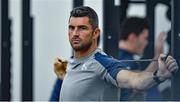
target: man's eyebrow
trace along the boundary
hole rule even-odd
[[[88,28],[88,26],[86,25],[77,25],[79,26],[68,25],[68,27],[78,27],[79,28],[84,27]]]
[[[87,25],[78,25],[78,27],[87,27]]]
[[[75,27],[72,25],[68,25],[68,27]]]

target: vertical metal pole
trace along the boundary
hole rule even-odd
[[[73,0],[73,9],[74,7],[83,6],[84,1],[82,0]]]
[[[22,0],[22,100],[25,101],[32,101],[33,99],[33,20],[31,16],[30,15],[30,0]]]
[[[103,29],[104,36],[103,40],[104,44],[103,48],[105,52],[109,55],[114,56],[112,57],[118,58],[118,38],[120,31],[120,7],[119,5],[115,5],[115,4],[114,0],[104,0],[103,3],[103,11],[104,19],[103,17],[104,22]]]
[[[11,53],[10,49],[11,47],[11,42],[10,40],[11,36],[10,27],[10,23],[11,23],[8,17],[8,6],[9,0],[1,0],[1,22],[2,20],[1,25],[1,75],[0,73],[1,77],[1,95],[0,100],[5,101],[10,101],[11,96],[10,91],[10,79],[11,75],[10,70],[11,65],[10,61]]]
[[[172,21],[172,28],[171,39],[172,43],[171,41],[172,50],[171,52],[173,57],[175,58],[179,66],[180,64],[180,46],[177,45],[180,44],[180,9],[179,11],[180,7],[180,1],[178,0],[172,0],[172,10],[171,14],[172,13],[171,17]],[[180,100],[180,71],[178,71],[173,78],[172,85],[172,91],[173,89],[172,93],[173,92],[172,100]]]

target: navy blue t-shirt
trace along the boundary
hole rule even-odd
[[[119,58],[118,56],[119,60],[134,60],[133,55],[133,54],[125,50],[120,48],[119,51]],[[132,89],[128,89],[122,88],[121,93],[121,100],[123,101],[127,101],[133,92],[133,90]],[[129,70],[140,70],[140,65],[136,62],[122,62],[127,66],[125,67]]]

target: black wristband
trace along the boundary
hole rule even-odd
[[[159,84],[165,81],[166,80],[160,80],[158,76],[157,75],[158,70],[156,70],[153,74],[153,80],[158,84]]]

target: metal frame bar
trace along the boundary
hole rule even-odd
[[[103,13],[104,17],[103,22],[104,22],[103,29],[104,36],[103,37],[103,46],[104,44],[103,48],[105,52],[109,55],[114,56],[112,57],[118,58],[118,36],[120,31],[119,27],[120,29],[120,8],[119,4],[118,6],[115,5],[114,0],[104,0],[103,5]]]
[[[22,0],[22,100],[25,101],[32,101],[33,99],[33,19],[30,14],[30,1],[32,0]]]
[[[10,83],[11,72],[10,71],[11,64],[10,60],[11,56],[11,42],[10,37],[11,39],[11,33],[10,28],[11,22],[8,16],[8,8],[9,0],[1,0],[1,16],[2,14],[1,19],[2,23],[1,27],[2,26],[1,32],[2,30],[1,35],[1,88],[0,92],[1,90],[1,95],[0,100],[3,101],[10,101],[11,96],[10,91],[11,84]]]
[[[84,0],[73,0],[73,7],[83,6],[84,2]]]
[[[178,0],[172,0],[172,7],[171,11],[172,10],[171,14],[172,24],[171,41],[171,47],[172,45],[171,49],[172,48],[171,52],[173,56],[176,60],[178,64],[179,66],[180,64],[180,47],[178,45],[174,45],[175,43],[178,44],[180,43],[180,28],[179,30],[180,24],[180,10],[179,12],[180,7],[179,4],[180,6],[180,1]],[[172,82],[172,100],[176,100],[174,101],[180,100],[180,71],[178,71],[172,79],[173,79]]]
[[[142,1],[143,0],[135,0],[131,1],[133,0],[128,0],[128,3],[140,4],[144,3],[142,4],[146,3],[146,0]]]

